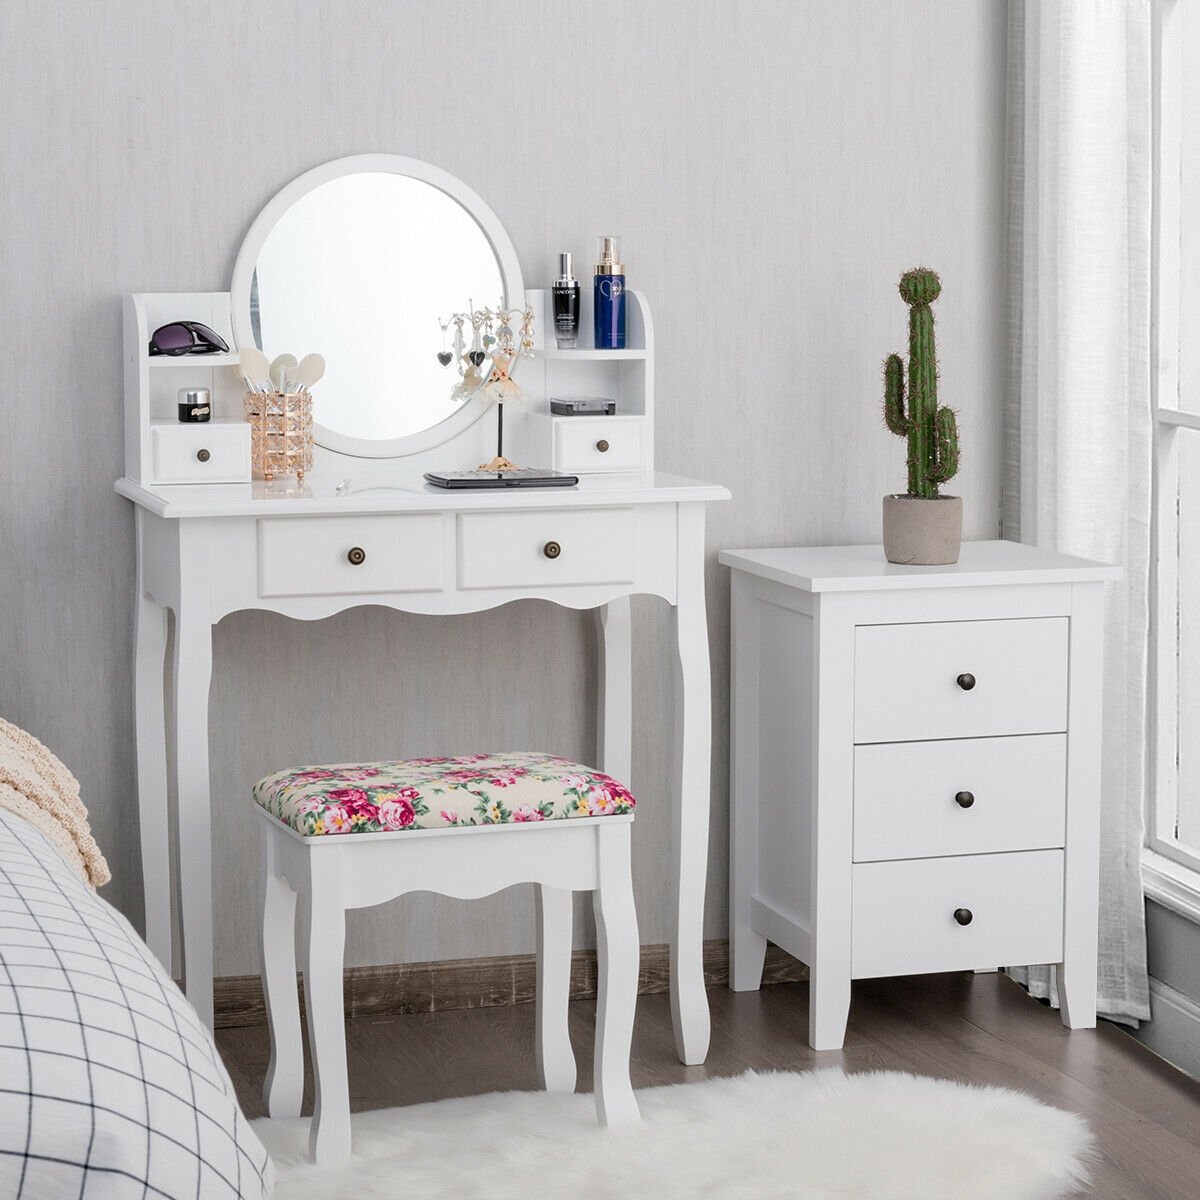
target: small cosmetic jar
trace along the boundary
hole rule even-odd
[[[199,423],[211,421],[211,405],[210,390],[206,388],[181,388],[178,392],[178,420],[182,423]]]

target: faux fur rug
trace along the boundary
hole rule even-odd
[[[524,1200],[531,1196],[577,1200],[714,1197],[729,1200],[1043,1200],[1073,1195],[1084,1183],[1093,1140],[1082,1118],[1041,1104],[1024,1094],[896,1073],[843,1074],[836,1069],[816,1072],[755,1074],[638,1091],[641,1124],[608,1130],[595,1127],[592,1096],[520,1092],[494,1094],[358,1114],[353,1117],[354,1154],[350,1166],[338,1171],[317,1170],[307,1159],[308,1119],[255,1121],[254,1126],[279,1168],[275,1200],[414,1200],[474,1198]]]

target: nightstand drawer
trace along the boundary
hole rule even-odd
[[[632,583],[637,564],[635,513],[629,508],[580,510],[531,510],[526,512],[461,514],[458,519],[458,584],[463,589],[558,586]]]
[[[1067,722],[1068,620],[1064,617],[860,626],[855,631],[854,741],[864,743],[960,738],[1065,731]]]
[[[151,446],[154,481],[158,483],[214,483],[249,482],[251,478],[250,443],[250,427],[245,421],[212,421],[201,423],[165,423],[151,425]]]
[[[596,417],[562,417],[553,419],[553,451],[555,469],[571,473],[587,473],[633,471],[640,469],[642,461],[642,430],[644,418],[640,416],[600,416]]]
[[[1063,852],[1057,849],[1030,852],[858,864],[852,868],[852,976],[858,978],[1059,962],[1063,952]]]
[[[437,591],[444,585],[442,520],[438,514],[422,515],[380,515],[303,518],[271,518],[258,520],[258,555],[259,595],[263,597]]]
[[[1066,735],[1044,735],[865,745],[855,747],[854,802],[854,860],[858,862],[1057,848],[1064,846],[1066,795]]]

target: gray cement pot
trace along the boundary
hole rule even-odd
[[[946,496],[935,499],[922,499],[903,494],[884,496],[882,510],[885,558],[891,563],[909,565],[944,565],[957,563],[961,546],[962,524],[962,498],[955,496]]]

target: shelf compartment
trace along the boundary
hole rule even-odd
[[[648,354],[644,348],[630,348],[614,350],[598,349],[587,347],[568,348],[544,347],[534,351],[535,355],[551,360],[592,361],[631,361],[644,360]]]
[[[231,352],[200,355],[187,355],[173,356],[165,355],[153,356],[147,355],[147,361],[152,368],[165,366],[199,368],[226,367],[238,367],[240,363],[239,352]]]

